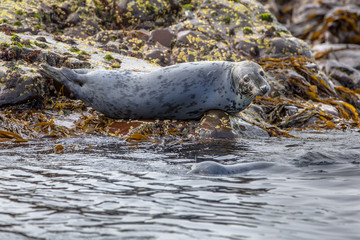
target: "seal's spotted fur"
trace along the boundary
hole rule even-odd
[[[195,62],[178,64],[149,72],[144,72],[113,70],[72,70],[65,68],[54,68],[44,64],[40,72],[46,76],[54,79],[66,86],[74,95],[105,115],[112,118],[127,119],[199,119],[207,110],[218,109],[234,114],[246,108],[256,96],[264,95],[269,89],[269,85],[266,80],[265,74],[260,65],[250,61],[238,62],[213,61],[215,62]]]

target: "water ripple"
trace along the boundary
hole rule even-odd
[[[298,133],[298,139],[269,139],[203,142],[187,142],[180,144],[129,144],[114,138],[102,138],[98,137],[31,142],[22,144],[3,143],[0,147],[0,239],[181,239],[356,239],[360,233],[358,229],[360,208],[358,204],[360,197],[358,187],[360,180],[359,156],[360,138],[358,133],[330,133],[325,134],[313,133]],[[213,160],[227,164],[256,161],[267,161],[275,163],[274,168],[230,176],[198,176],[185,174],[196,160]],[[60,143],[66,148],[62,154],[54,153],[53,148]]]

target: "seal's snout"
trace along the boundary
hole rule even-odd
[[[261,94],[264,95],[269,92],[270,88],[270,86],[269,85],[265,85],[265,86],[260,87]]]

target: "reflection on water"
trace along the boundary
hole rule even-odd
[[[115,138],[84,138],[42,141],[16,144],[3,142],[0,147],[0,239],[280,239],[357,239],[360,234],[360,190],[360,133],[330,132],[326,133],[295,133],[300,137],[295,139],[242,139],[235,141],[215,141],[175,143],[162,139],[155,143],[130,144]],[[269,169],[258,170],[239,175],[210,177],[185,174],[195,161],[213,160],[228,164],[258,161],[274,162],[275,166]],[[61,143],[65,148],[63,154],[54,153],[54,147]]]

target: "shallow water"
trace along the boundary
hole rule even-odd
[[[0,239],[281,239],[359,239],[360,233],[360,132],[298,132],[296,139],[273,138],[241,139],[234,141],[212,141],[175,143],[164,138],[152,143],[131,144],[115,138],[98,137],[39,141],[18,144],[0,143]],[[230,176],[203,176],[186,174],[196,160],[213,160],[227,164],[246,162],[265,161],[274,163],[273,167]],[[60,143],[65,147],[63,154],[54,153],[53,148]]]

